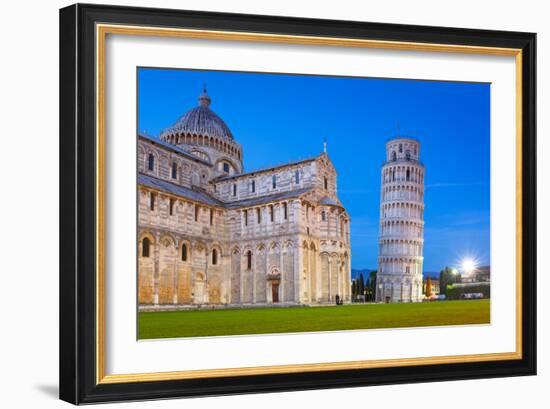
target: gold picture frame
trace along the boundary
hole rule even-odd
[[[280,30],[248,31],[235,25],[243,16],[226,15],[225,24],[213,18],[212,26],[197,28],[194,19],[198,20],[203,16],[187,12],[176,13],[174,19],[180,18],[179,26],[165,22],[162,12],[150,9],[115,8],[92,6],[72,6],[61,11],[62,27],[64,22],[68,29],[61,31],[61,37],[74,35],[79,21],[84,21],[85,39],[72,38],[70,49],[84,48],[83,54],[94,57],[93,62],[88,60],[88,73],[94,72],[93,78],[86,77],[87,84],[95,84],[86,93],[94,96],[95,126],[93,142],[95,148],[93,189],[96,193],[93,217],[95,221],[94,272],[94,350],[90,351],[90,340],[87,341],[86,356],[94,356],[94,368],[76,378],[85,378],[91,392],[64,392],[78,380],[62,374],[62,381],[69,386],[61,388],[62,398],[75,403],[109,400],[118,392],[105,393],[104,388],[124,387],[129,400],[136,397],[138,383],[220,379],[322,373],[328,376],[336,371],[364,371],[382,369],[445,365],[449,368],[456,364],[488,365],[504,361],[512,361],[510,368],[519,368],[526,373],[533,373],[533,343],[534,323],[531,317],[533,299],[526,300],[525,295],[532,294],[534,282],[532,267],[526,272],[525,266],[534,266],[533,249],[525,256],[526,239],[531,238],[534,233],[532,206],[525,210],[524,204],[532,198],[533,187],[524,185],[533,175],[534,170],[525,164],[525,158],[531,159],[534,130],[529,121],[534,111],[532,84],[534,80],[534,35],[505,33],[498,44],[486,45],[493,42],[487,33],[479,32],[471,33],[454,29],[440,29],[441,33],[433,33],[426,28],[410,27],[408,34],[412,40],[390,39],[393,27],[385,24],[378,38],[364,38],[373,28],[366,23],[357,23],[357,37],[331,35],[335,30],[328,21],[316,22],[318,35],[290,34],[284,32],[299,23],[298,19],[273,18]],[[105,370],[106,351],[105,336],[105,145],[106,132],[105,123],[106,95],[105,80],[106,38],[114,35],[204,39],[212,40],[364,48],[404,51],[417,51],[508,56],[515,58],[516,92],[516,182],[516,339],[514,352],[340,362],[325,362],[305,364],[146,373],[107,374]],[[185,396],[206,393],[202,390],[187,390],[181,385],[180,390],[169,396]],[[76,57],[62,47],[62,58],[69,58],[74,65]],[[462,42],[450,43],[446,38],[451,34],[462,38]],[[74,311],[79,306],[74,303],[68,306],[62,302],[62,309]],[[62,132],[62,142],[68,138],[78,138],[82,136]],[[66,191],[64,200],[71,201],[77,209],[79,204]],[[67,327],[62,329],[63,337],[75,339]],[[61,270],[61,279],[70,274],[74,276],[82,273]],[[263,23],[252,16],[247,16],[250,25]],[[156,24],[141,24],[140,19],[156,19]],[[418,32],[434,41],[417,41]],[[69,351],[76,369],[79,357]],[[75,240],[73,233],[69,238],[70,229],[65,234],[65,240]],[[123,20],[114,11],[128,13]],[[73,104],[63,115],[79,108]],[[151,397],[163,396],[162,392],[152,393]],[[221,28],[233,24],[235,29]],[[250,386],[249,391],[260,390]],[[530,226],[523,225],[527,219]],[[528,303],[529,311],[524,308]]]

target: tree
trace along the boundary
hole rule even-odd
[[[375,270],[376,271],[371,271],[369,275],[369,279],[370,297],[370,301],[374,301],[375,299],[376,283],[377,271]]]
[[[453,273],[453,269],[450,268],[446,266],[440,273],[440,294],[448,295],[447,294],[447,286],[453,284],[457,282],[458,278],[457,274]]]
[[[357,280],[353,279],[355,280],[352,280],[352,286],[351,290],[352,294],[352,301],[354,301],[356,300],[357,292]]]
[[[358,285],[358,294],[360,295],[364,295],[365,285],[365,283],[363,273],[360,273]]]
[[[431,279],[429,275],[426,280],[426,283],[425,294],[427,298],[431,297],[432,293],[432,288]]]

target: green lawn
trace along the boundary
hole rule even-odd
[[[490,323],[490,300],[467,300],[424,303],[394,304],[375,304],[320,307],[263,308],[159,312],[140,312],[138,317],[139,339],[254,334],[323,331],[428,326]]]

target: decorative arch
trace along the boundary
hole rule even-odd
[[[211,163],[211,159],[209,155],[204,151],[201,149],[194,148],[189,152],[193,155],[201,159],[210,163]]]
[[[153,298],[154,278],[154,268],[155,258],[154,247],[156,243],[154,235],[148,231],[142,231],[139,236],[138,253],[139,257],[138,264],[138,302],[141,304],[152,304],[154,300]],[[148,249],[149,251],[147,256],[143,257],[144,243],[148,243]]]
[[[183,239],[179,247],[180,256],[180,260],[184,262],[190,262],[191,260],[191,247],[189,241]]]
[[[145,169],[150,172],[154,172],[156,173],[158,169],[160,164],[160,160],[158,152],[157,152],[153,149],[148,149],[145,154]]]

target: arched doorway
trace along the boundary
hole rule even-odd
[[[280,283],[277,281],[273,281],[272,284],[271,288],[272,290],[272,302],[275,303],[279,303],[279,287]]]
[[[267,292],[268,302],[273,303],[280,303],[280,280],[281,276],[279,271],[277,268],[273,268],[270,273],[267,277]]]
[[[203,273],[199,272],[195,274],[193,289],[193,302],[196,304],[202,304],[207,303],[206,296],[206,286],[205,277]]]

